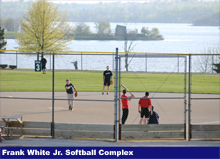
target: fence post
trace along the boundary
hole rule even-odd
[[[177,60],[178,64],[178,74],[179,72],[179,54],[178,57],[178,62]]]
[[[18,67],[18,63],[17,60],[18,62],[17,58],[18,59],[17,55],[18,57],[17,52],[16,50],[16,71]]]
[[[191,126],[190,128],[191,122],[191,56],[189,53],[189,65],[188,80],[188,133],[187,140],[190,141],[191,135]]]
[[[114,70],[114,54],[111,55],[113,55],[112,58],[113,62],[112,63],[112,67]]]
[[[83,58],[82,60],[83,57],[81,52],[81,70],[83,70]]]
[[[145,54],[145,72],[147,72],[147,54]]]
[[[51,52],[50,54],[50,71],[51,69]]]
[[[187,104],[187,100],[186,96],[187,92],[186,87],[187,89],[187,81],[186,83],[187,79],[187,58],[185,55],[185,62],[184,60],[185,66],[185,68],[184,73],[185,71],[184,76],[184,137],[186,140],[186,132],[187,134],[186,129],[186,115],[187,109],[186,108]]]
[[[119,97],[118,104],[118,113],[119,113],[118,117],[119,121],[119,126],[121,123],[121,106],[120,102],[121,92],[121,57],[119,57],[119,69],[118,78],[119,82],[118,80],[119,85],[119,89],[118,96]],[[119,130],[120,132],[120,129]]]
[[[118,48],[116,48],[116,53],[115,62],[116,60],[115,65],[115,100],[114,98],[115,104],[115,122],[114,126],[115,124],[115,128],[114,131],[115,129],[114,135],[115,133],[114,137],[115,135],[115,142],[119,141],[118,140],[118,58],[119,60],[118,53]]]
[[[53,75],[52,80],[52,121],[51,128],[52,134],[52,138],[54,138],[54,52],[53,54],[53,61],[52,65],[53,69],[52,67],[53,71],[53,74],[52,77]]]

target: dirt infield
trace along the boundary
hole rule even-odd
[[[66,98],[66,92],[55,92],[55,99],[64,99],[62,100],[55,100],[55,123],[63,123],[106,124],[114,124],[114,112],[115,114],[114,102],[103,101],[80,101],[90,99],[94,100],[114,100],[114,92],[110,92],[109,95],[103,94],[102,96],[101,92],[80,92],[76,99],[81,100],[79,101],[74,101],[74,110],[69,112]],[[23,121],[31,121],[52,122],[52,100],[26,99],[24,98],[43,98],[52,99],[52,92],[1,92],[0,97],[18,97],[22,99],[5,98],[1,98],[0,105],[0,116],[2,117],[8,115],[23,115]],[[220,124],[220,100],[218,99],[206,100],[202,99],[200,100],[192,100],[191,111],[192,109],[191,118],[191,122],[194,124]],[[169,124],[184,123],[184,99],[152,99],[153,104],[160,117],[160,124]],[[138,124],[140,118],[138,111],[138,99],[132,99],[129,103],[129,115],[126,124]],[[182,97],[185,95],[181,93],[151,93],[150,96],[159,97]],[[219,98],[219,95],[201,94],[192,94],[192,98]],[[144,96],[144,92],[135,92],[135,97],[140,97]]]

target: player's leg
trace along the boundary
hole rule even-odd
[[[103,95],[104,95],[105,88],[106,84],[105,80],[103,86],[102,96]]]
[[[122,122],[122,124],[125,124],[126,119],[127,121],[128,113],[128,109],[123,109]]]
[[[44,69],[46,75],[46,63],[45,65],[45,68]]]
[[[144,119],[144,124],[147,124],[147,122],[149,118],[149,110],[150,109],[146,108],[144,110],[145,121]]]
[[[143,121],[144,124],[147,124],[147,118],[144,118]]]
[[[142,124],[143,118],[141,118],[139,122],[139,124]]]
[[[103,88],[102,95],[104,95],[105,87],[105,85],[103,85]]]
[[[124,123],[125,123],[128,117],[129,111],[129,109],[126,109],[125,114],[125,119]]]
[[[107,86],[107,96],[109,91],[109,86]]]
[[[71,111],[73,108],[73,106],[74,94],[71,94],[71,102],[70,100],[71,107]]]
[[[108,96],[110,85],[110,81],[108,81],[106,82],[107,88],[107,94]]]
[[[139,124],[142,124],[144,117],[144,108],[142,106],[141,109],[140,115],[141,119],[140,118]]]
[[[71,94],[67,94],[68,104],[69,107],[68,107],[70,111],[71,105],[71,100],[69,95]]]
[[[45,73],[45,66],[46,65],[42,64],[42,69],[44,75]]]

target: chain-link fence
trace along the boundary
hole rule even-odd
[[[115,125],[115,109],[114,104],[115,98],[114,87],[110,86],[109,94],[102,94],[103,88],[103,72],[109,65],[115,78],[115,53],[91,53],[87,52],[67,53],[56,53],[53,60],[53,53],[44,53],[47,60],[46,69],[46,75],[35,70],[36,64],[35,62],[37,55],[36,53],[10,53],[6,52],[0,54],[1,58],[1,65],[5,64],[9,67],[9,65],[16,65],[15,69],[11,68],[1,68],[1,117],[9,115],[22,115],[24,121],[47,122],[63,123],[86,124],[100,124]],[[186,124],[188,119],[191,124],[219,124],[219,94],[220,90],[219,83],[219,54],[208,54],[193,55],[191,58],[191,66],[188,65],[189,59],[189,55],[184,54],[173,55],[130,53],[126,57],[126,53],[119,53],[119,75],[118,100],[118,120],[121,124],[123,112],[121,100],[122,90],[121,84],[125,85],[134,96],[129,103],[129,111],[124,111],[127,117],[123,124],[139,124],[141,120],[141,116],[139,108],[139,99],[145,96],[145,92],[150,92],[149,97],[151,99],[154,110],[159,116],[158,124]],[[65,89],[66,79],[69,79],[78,91],[78,96],[74,98],[74,109],[70,112],[67,98],[67,94]],[[199,64],[203,64],[207,71],[199,71],[198,67],[203,68],[198,64],[198,60],[208,56],[209,62]],[[127,90],[126,96],[131,96]],[[188,111],[191,115],[189,118]],[[188,79],[191,83],[187,83]]]
[[[186,87],[186,56],[154,55],[150,54],[142,55],[138,55],[135,54],[127,56],[121,55],[120,63],[122,68],[127,58],[135,62],[135,68],[132,67],[131,62],[128,62],[128,67],[131,72],[130,75],[130,79],[126,78],[128,73],[123,71],[122,71],[120,75],[120,79],[121,84],[130,82],[130,85],[126,87],[132,92],[128,92],[124,95],[130,97],[133,95],[136,97],[129,99],[128,104],[129,110],[123,109],[124,105],[121,105],[122,109],[121,116],[127,116],[126,124],[151,123],[151,120],[158,124],[158,123],[165,124],[174,124],[185,123],[185,114],[184,116],[185,109]],[[151,99],[151,103],[144,102],[146,106],[141,103],[140,98],[147,97],[144,92],[149,92],[149,98]],[[147,116],[143,107],[148,107],[150,112],[150,105],[153,105],[154,109],[152,115]],[[178,89],[179,93],[170,93],[173,91],[171,87],[174,80],[179,87]],[[142,72],[135,71],[133,70],[139,68],[146,68],[146,71]],[[177,82],[173,78],[177,76],[178,71],[180,75]],[[143,62],[138,62],[139,58]],[[119,90],[122,92],[123,88]],[[162,92],[169,92],[167,93],[160,93]],[[134,92],[131,90],[136,90]],[[122,124],[125,122],[123,120]],[[166,66],[163,64],[166,63]]]

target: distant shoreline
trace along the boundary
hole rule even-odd
[[[109,40],[112,40],[125,41],[125,38],[122,36],[107,35],[101,36],[97,34],[89,34],[91,35],[86,35],[80,36],[76,35],[74,38],[74,40],[107,40],[105,41]],[[149,37],[142,35],[144,34],[135,34],[137,35],[133,38],[127,39],[127,41],[135,41],[139,40],[143,41],[156,40],[164,40],[163,36],[161,35],[157,36],[159,37],[151,38],[147,38]],[[16,32],[5,32],[4,38],[7,39],[16,39]],[[70,34],[67,38],[71,36]]]

